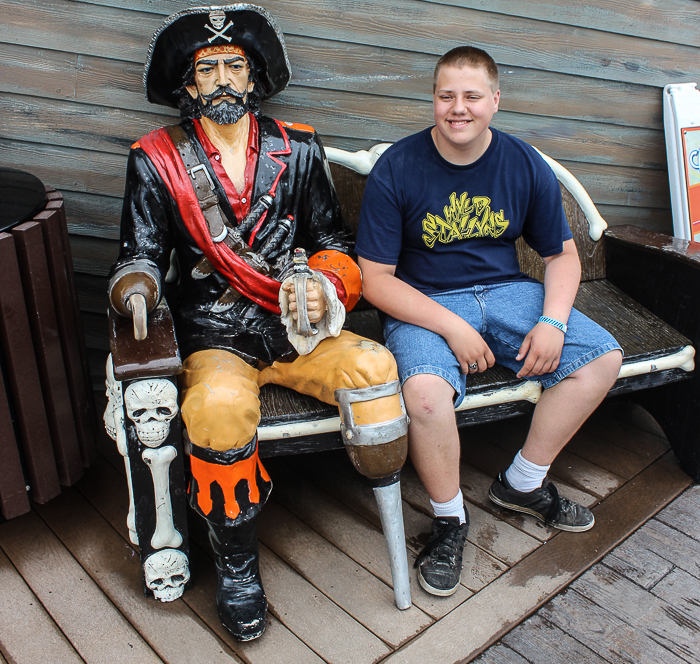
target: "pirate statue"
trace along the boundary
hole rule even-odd
[[[181,124],[154,130],[132,146],[128,162],[121,230],[121,250],[108,281],[110,303],[119,314],[133,318],[137,339],[147,335],[146,314],[167,296],[184,360],[179,383],[182,416],[191,445],[190,506],[206,520],[218,572],[217,605],[223,625],[239,640],[256,639],[265,629],[267,606],[258,568],[257,517],[271,490],[271,480],[258,458],[256,430],[260,419],[259,389],[268,382],[285,386],[340,406],[343,438],[373,444],[347,448],[357,468],[370,478],[385,478],[401,468],[406,454],[406,416],[400,399],[394,358],[381,346],[342,329],[345,315],[361,297],[361,274],[352,257],[352,235],[343,221],[321,141],[311,127],[260,116],[259,103],[284,89],[291,75],[282,33],[266,10],[248,4],[192,8],[170,16],[154,35],[145,66],[144,85],[150,102],[181,109]]]

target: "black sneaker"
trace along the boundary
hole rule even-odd
[[[431,534],[427,543],[416,560],[414,566],[418,568],[418,578],[421,586],[430,594],[441,596],[448,596],[454,594],[459,587],[462,568],[463,551],[469,527],[469,516],[465,506],[466,523],[460,524],[458,517],[437,517],[433,520]]]
[[[496,504],[502,507],[534,516],[546,524],[562,530],[574,532],[582,532],[594,527],[594,516],[590,510],[564,497],[560,496],[555,485],[545,478],[541,487],[530,492],[520,492],[510,486],[505,476],[505,472],[501,472],[492,485],[489,492],[489,498]]]

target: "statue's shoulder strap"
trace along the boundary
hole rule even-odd
[[[224,214],[220,207],[219,200],[214,190],[214,183],[205,164],[201,163],[191,139],[180,125],[172,125],[164,128],[172,140],[181,158],[187,172],[190,177],[190,181],[206,221],[213,240],[217,242],[226,237],[227,231]]]

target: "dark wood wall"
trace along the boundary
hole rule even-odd
[[[610,225],[630,223],[672,233],[662,116],[662,88],[669,82],[700,81],[700,2],[693,0],[596,0],[584,4],[549,0],[259,0],[277,19],[285,34],[293,73],[292,85],[263,109],[277,118],[314,125],[328,146],[356,149],[398,139],[431,124],[431,75],[437,57],[458,44],[474,44],[491,52],[501,71],[501,108],[493,124],[528,141],[560,161],[580,179]],[[166,15],[197,3],[185,0],[0,0],[0,161],[7,166],[29,170],[64,194],[89,346],[94,351],[96,375],[106,348],[104,278],[117,252],[118,226],[126,157],[130,144],[153,128],[173,121],[174,112],[146,103],[141,87],[142,65],[151,35]]]

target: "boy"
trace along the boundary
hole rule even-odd
[[[437,595],[452,595],[459,584],[468,519],[459,485],[459,441],[453,409],[463,400],[467,374],[482,372],[497,362],[516,371],[519,377],[541,381],[545,389],[537,405],[525,445],[508,468],[494,481],[489,496],[499,506],[530,514],[555,527],[576,532],[590,529],[595,522],[591,511],[560,496],[546,475],[553,460],[610,389],[618,374],[623,356],[619,344],[603,329],[572,308],[580,277],[580,263],[562,207],[556,176],[531,146],[488,126],[499,105],[498,70],[492,58],[479,48],[457,47],[438,60],[433,79],[434,127],[403,139],[387,150],[371,172],[364,195],[356,249],[363,275],[365,297],[387,315],[383,326],[388,347],[396,358],[409,418],[409,455],[429,495],[435,514],[430,540],[417,561],[419,580],[424,590]],[[546,263],[544,285],[521,274],[514,245],[521,235]]]

